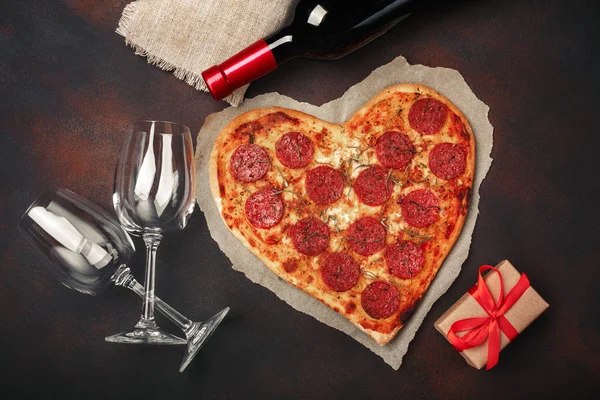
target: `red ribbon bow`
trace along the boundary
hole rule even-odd
[[[514,340],[518,335],[517,331],[504,315],[519,299],[530,285],[529,281],[525,274],[521,274],[519,281],[513,289],[504,297],[504,291],[502,275],[494,266],[484,265],[479,268],[478,277],[478,284],[469,291],[472,296],[486,312],[488,317],[467,318],[453,323],[448,333],[448,339],[459,352],[479,346],[488,338],[488,357],[486,370],[493,368],[498,362],[500,350],[500,330],[507,336],[510,341]],[[495,302],[483,278],[482,273],[487,270],[491,270],[499,275],[500,288],[498,300]],[[470,331],[461,337],[457,336],[457,332]]]

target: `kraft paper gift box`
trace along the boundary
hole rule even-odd
[[[508,334],[514,339],[516,335],[520,333],[543,312],[550,306],[529,284],[527,278],[523,275],[525,282],[521,282],[522,276],[508,260],[504,260],[495,267],[500,274],[490,271],[483,278],[495,304],[498,300],[501,278],[504,288],[504,300],[509,300],[506,296],[515,286],[520,285],[513,293],[519,292],[513,305],[502,314],[509,323],[508,329],[501,329],[506,326],[506,322],[500,324],[499,343],[492,343],[492,352],[495,344],[498,353],[511,342],[505,331],[513,331]],[[480,333],[487,338],[480,344],[471,348],[464,348],[469,346],[457,346],[461,340],[455,337],[464,338],[468,333],[475,337],[478,332],[469,332],[469,328],[463,332],[449,332],[455,322],[460,321],[455,327],[470,324],[461,320],[469,320],[474,321],[478,318],[491,320],[492,316],[484,309],[476,299],[479,288],[476,284],[471,290],[463,295],[456,303],[435,322],[435,328],[450,341],[465,359],[467,363],[475,368],[480,369],[488,363],[488,355],[490,339],[485,331]],[[496,364],[492,360],[492,366],[488,365],[488,370]],[[491,269],[491,267],[481,267],[480,272],[484,269]],[[489,324],[480,330],[488,329]],[[516,296],[511,296],[513,301]]]

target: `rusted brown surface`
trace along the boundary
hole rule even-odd
[[[157,293],[195,320],[204,318],[227,304],[233,311],[185,375],[176,372],[184,349],[171,347],[147,348],[104,343],[103,337],[129,328],[140,314],[140,300],[124,290],[114,289],[97,298],[71,292],[55,282],[15,228],[21,214],[38,193],[50,187],[68,187],[110,210],[113,170],[126,122],[141,118],[174,120],[188,125],[197,133],[206,116],[225,107],[135,55],[114,31],[125,1],[37,1],[3,2],[0,11],[1,174],[0,211],[0,387],[8,397],[125,398],[315,398],[415,398],[438,399],[471,398],[591,398],[600,388],[600,324],[598,320],[598,201],[600,197],[597,138],[600,128],[598,113],[600,28],[597,23],[600,7],[594,1],[465,1],[454,3],[440,1],[359,51],[335,62],[296,60],[250,86],[248,96],[274,91],[318,105],[338,97],[376,68],[402,54],[412,63],[459,69],[478,97],[490,106],[490,119],[494,127],[494,162],[481,190],[480,213],[468,258],[457,281],[433,307],[411,345],[400,371],[395,371],[350,338],[289,307],[267,291],[234,271],[210,236],[201,212],[195,213],[186,231],[167,236],[159,252]],[[527,275],[551,307],[501,354],[499,366],[488,372],[471,369],[433,327],[433,322],[473,284],[479,264],[493,264],[506,258]],[[143,256],[135,258],[136,275],[142,278]],[[176,331],[162,318],[162,325]]]

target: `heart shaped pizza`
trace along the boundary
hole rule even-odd
[[[333,124],[294,110],[274,107],[257,109],[245,113],[232,120],[218,135],[210,158],[210,179],[211,191],[224,222],[234,235],[280,277],[326,304],[382,344],[389,342],[401,328],[423,296],[458,237],[466,217],[474,177],[475,151],[474,135],[466,118],[449,100],[429,87],[413,84],[403,84],[386,88],[342,124]]]

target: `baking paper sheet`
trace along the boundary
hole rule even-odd
[[[347,334],[378,355],[394,369],[398,369],[411,341],[434,302],[447,290],[459,274],[462,265],[468,255],[472,235],[478,214],[479,188],[490,167],[492,160],[490,156],[493,143],[493,128],[488,119],[489,107],[477,98],[457,70],[408,64],[404,57],[399,57],[389,63],[375,70],[366,79],[349,89],[342,97],[318,107],[307,103],[302,103],[276,93],[265,94],[245,101],[240,107],[230,107],[220,112],[208,116],[198,135],[196,155],[197,181],[197,201],[204,214],[212,236],[230,260],[234,269],[244,273],[250,280],[267,288],[295,309],[310,315],[322,322]],[[471,205],[461,234],[420,304],[404,327],[393,340],[385,346],[381,346],[343,317],[309,295],[280,279],[270,270],[228,230],[220,216],[211,194],[209,184],[209,159],[214,140],[227,123],[240,114],[255,108],[276,106],[295,109],[333,123],[341,123],[348,119],[361,107],[385,87],[401,83],[420,83],[431,87],[449,98],[467,117],[475,134],[476,146],[476,168]]]

